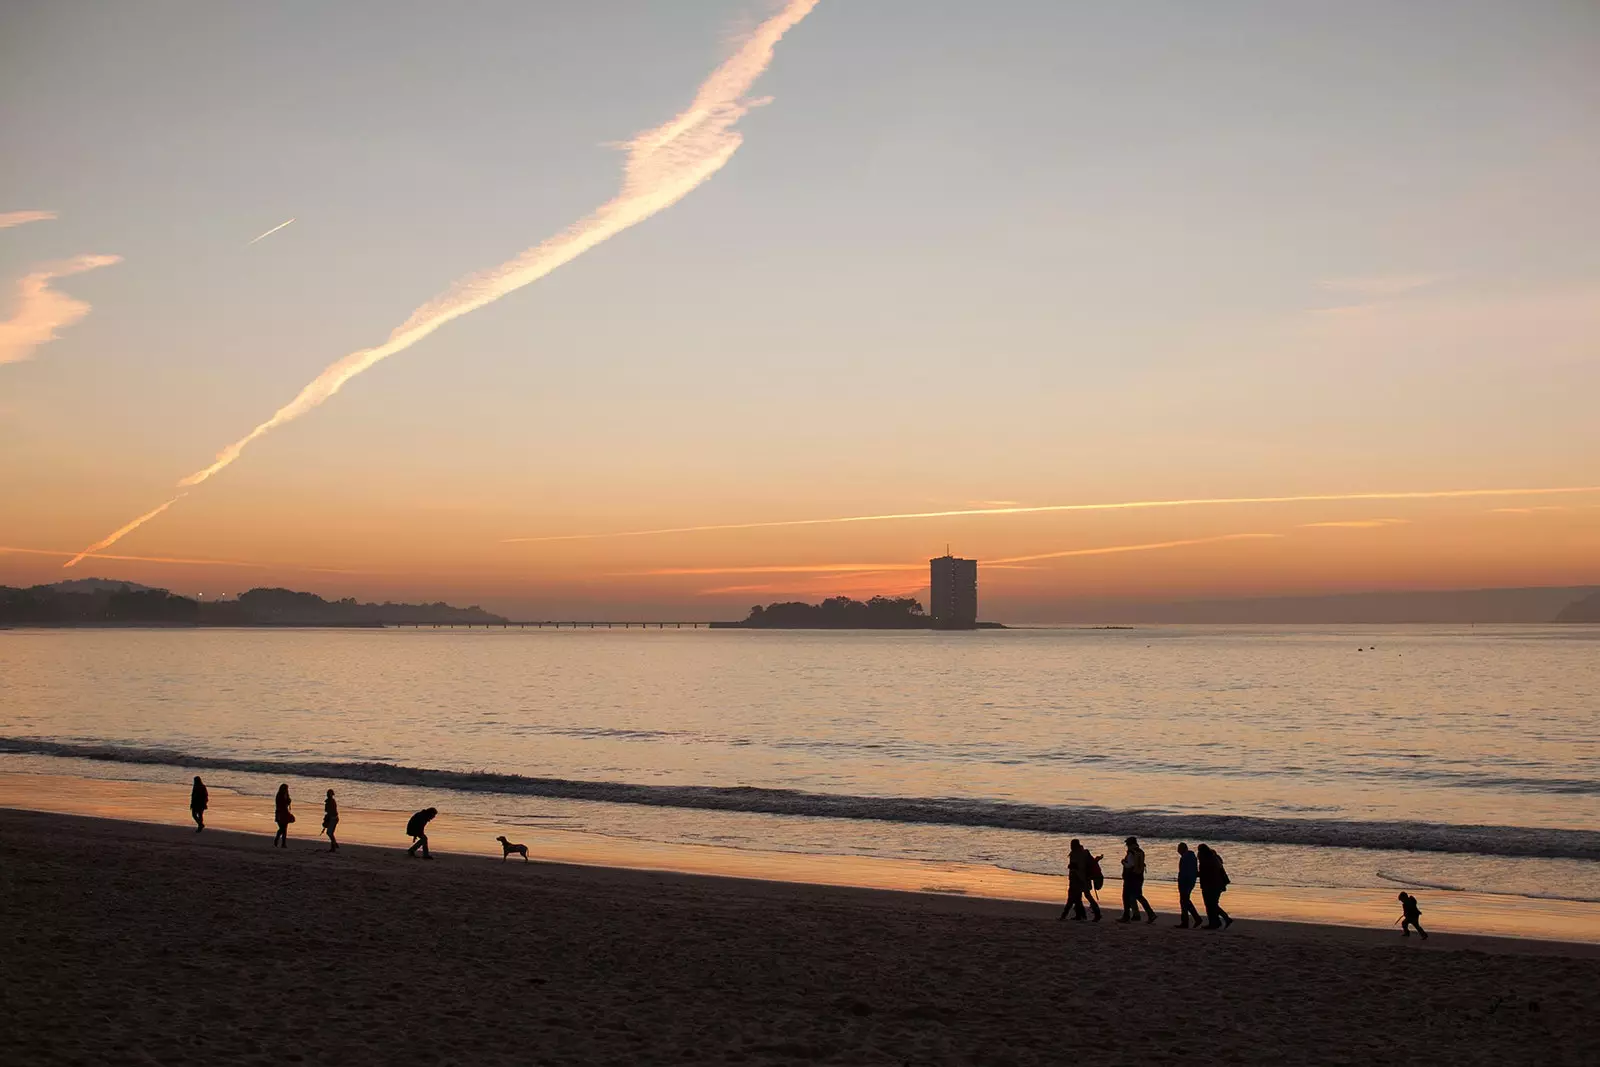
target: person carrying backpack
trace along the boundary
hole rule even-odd
[[[1093,912],[1094,921],[1101,921],[1101,911],[1092,891],[1095,887],[1095,878],[1099,870],[1094,858],[1077,838],[1070,842],[1068,865],[1069,895],[1059,919],[1066,919],[1071,911],[1073,921],[1083,921],[1085,917],[1085,899]]]

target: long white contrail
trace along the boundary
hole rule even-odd
[[[257,236],[247,243],[247,247],[256,243],[286,227],[296,221],[296,218],[293,217],[280,224]]]
[[[382,360],[413,345],[447,323],[535,281],[620,232],[643,221],[677,202],[723,167],[742,144],[742,136],[732,128],[753,107],[766,101],[745,99],[744,95],[770,64],[776,43],[811,11],[818,0],[790,0],[780,12],[758,26],[737,50],[703,82],[689,108],[662,125],[642,133],[623,145],[627,152],[621,192],[583,219],[502,265],[460,280],[439,297],[417,309],[383,344],[351,353],[330,366],[270,418],[220,452],[213,463],[181,480],[179,488],[195,487],[231,464],[249,444],[272,430],[307,413],[337,393],[346,382]],[[170,506],[172,500],[100,541],[92,550],[106,547]],[[74,566],[83,554],[64,565]]]
[[[1290,503],[1422,500],[1483,497],[1513,497],[1564,494],[1600,493],[1600,486],[1575,487],[1505,488],[1378,492],[1339,494],[1308,494],[1279,496],[1202,498],[998,507],[722,524],[610,532],[506,538],[501,543],[532,543],[638,537],[706,532],[963,517],[995,516],[1063,512],[1083,512],[1238,505],[1265,505]]]
[[[866,573],[926,570],[927,562],[919,562],[804,564],[790,564],[689,568],[661,568],[619,575],[625,577],[704,576],[715,575],[818,574]],[[1262,532],[1258,533],[1238,533],[1187,539],[1070,549],[1030,555],[979,560],[987,565],[1002,566],[1054,559],[1108,555],[1162,550],[1242,540],[1281,539],[1284,534]]]

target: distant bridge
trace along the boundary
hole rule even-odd
[[[685,628],[708,628],[713,624],[707,621],[634,621],[596,620],[592,621],[552,620],[531,620],[533,621],[476,622],[385,622],[384,627],[411,628],[521,629],[534,628],[574,629],[587,628],[592,629],[635,628],[646,629]]]

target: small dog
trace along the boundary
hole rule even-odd
[[[525,844],[521,844],[509,842],[506,837],[500,836],[496,839],[502,844],[503,850],[503,861],[508,859],[511,854],[520,854],[526,863],[529,860],[528,849]]]

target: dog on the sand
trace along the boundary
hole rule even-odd
[[[527,845],[509,842],[505,836],[500,836],[496,838],[503,846],[503,862],[513,854],[520,854],[526,863],[529,859]]]

